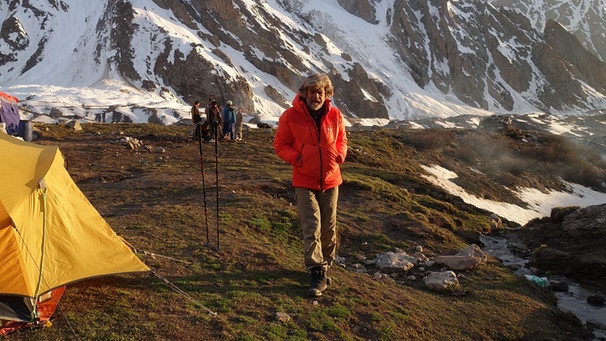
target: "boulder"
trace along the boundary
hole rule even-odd
[[[75,120],[69,120],[71,121],[66,122],[65,126],[74,130],[75,131],[82,131],[83,129],[79,121]]]
[[[451,286],[458,285],[459,283],[458,279],[455,273],[451,271],[447,271],[443,272],[431,272],[428,276],[424,277],[423,281],[425,285],[429,288],[433,290],[442,290],[447,288]]]
[[[407,271],[415,266],[416,262],[415,258],[406,254],[402,252],[387,252],[382,254],[378,254],[376,258],[376,264],[379,269],[383,272],[403,272]]]
[[[452,270],[468,270],[486,262],[487,258],[486,254],[475,244],[471,244],[459,251],[456,255],[448,256],[439,256],[435,258],[436,263],[445,265]]]

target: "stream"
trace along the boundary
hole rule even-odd
[[[587,297],[598,293],[587,290],[571,280],[559,277],[551,279],[567,283],[568,287],[568,292],[554,292],[558,300],[558,308],[563,311],[572,313],[576,316],[585,324],[590,324],[594,335],[594,340],[606,340],[606,306],[593,306],[587,303]],[[549,278],[534,276],[526,266],[529,260],[521,258],[515,256],[511,250],[511,244],[509,240],[501,236],[481,236],[480,241],[485,245],[484,251],[494,257],[502,261],[504,265],[514,270],[514,273],[520,276],[524,276],[529,280],[533,281],[539,285],[544,286]]]

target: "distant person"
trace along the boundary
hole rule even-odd
[[[238,141],[242,140],[243,134],[242,135],[243,125],[243,114],[241,109],[237,109],[236,114],[235,133],[236,137],[236,141]]]
[[[193,136],[195,140],[201,139],[200,138],[200,126],[202,119],[199,109],[200,103],[199,101],[195,101],[194,104],[191,109],[191,115],[193,126]]]
[[[233,105],[233,103],[230,99],[226,104],[225,109],[224,107],[222,114],[223,122],[223,134],[227,136],[228,135],[230,140],[235,140],[235,136],[236,114],[236,110]]]
[[[338,189],[343,180],[340,171],[340,164],[344,162],[347,152],[347,139],[342,114],[336,107],[332,106],[329,97],[333,95],[334,91],[331,81],[326,74],[315,74],[308,77],[301,86],[292,103],[292,107],[283,112],[279,120],[277,131],[274,140],[274,149],[278,156],[292,166],[292,185],[295,189],[298,218],[303,232],[304,246],[304,264],[311,277],[311,282],[308,292],[309,297],[321,296],[323,291],[328,287],[330,281],[326,273],[335,260],[337,248],[337,211]]]
[[[211,131],[209,122],[206,119],[200,126],[200,128],[201,136],[204,142],[209,142],[211,139]]]
[[[209,123],[210,133],[210,142],[214,142],[216,140],[222,138],[222,129],[221,125],[222,123],[221,112],[216,101],[213,99],[211,99],[205,111],[206,113],[206,118]]]

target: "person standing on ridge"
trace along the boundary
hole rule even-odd
[[[242,135],[243,125],[243,115],[242,110],[240,107],[236,112],[236,127],[235,129],[236,141],[238,141],[242,140],[243,134]]]
[[[235,132],[236,114],[235,110],[237,110],[233,107],[233,103],[230,99],[226,104],[225,108],[223,109],[222,116],[224,124],[223,129],[223,135],[229,135],[229,140],[235,140]]]
[[[200,126],[202,118],[201,117],[199,109],[200,103],[199,101],[195,101],[194,104],[191,109],[191,115],[193,126],[194,131],[193,132],[193,136],[196,141],[200,138]]]
[[[277,155],[292,166],[292,185],[295,189],[298,218],[302,229],[304,242],[304,264],[311,277],[311,284],[307,294],[312,297],[320,296],[330,283],[327,272],[335,260],[337,248],[337,212],[338,190],[343,181],[339,167],[345,160],[347,152],[347,138],[342,114],[339,109],[331,105],[330,97],[335,93],[330,78],[325,74],[313,74],[304,81],[292,102],[292,107],[283,112],[279,119],[278,126],[274,139],[274,148]]]
[[[221,125],[222,123],[221,112],[216,101],[213,99],[211,99],[208,106],[205,108],[207,122],[209,122],[210,130],[210,142],[214,142],[214,140],[221,138],[222,133],[222,129]]]

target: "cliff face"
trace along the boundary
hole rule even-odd
[[[178,97],[190,102],[215,98],[221,101],[233,100],[248,112],[279,111],[287,107],[302,79],[311,72],[329,72],[336,88],[335,102],[348,117],[410,119],[440,114],[430,105],[424,106],[413,102],[437,102],[449,108],[450,103],[493,112],[516,112],[530,109],[550,113],[581,113],[606,108],[606,65],[574,36],[555,21],[547,21],[544,30],[522,13],[509,7],[497,8],[486,2],[477,0],[465,3],[442,0],[397,1],[389,8],[377,0],[338,0],[339,9],[313,8],[313,1],[285,0],[273,5],[243,0],[228,2],[216,0],[205,1],[159,0],[143,5],[136,1],[112,0],[103,5],[82,4],[74,0],[46,2],[42,0],[21,1],[14,0],[0,9],[1,19],[0,77],[13,84],[40,70],[52,68],[53,60],[46,54],[60,38],[59,28],[72,20],[85,21],[82,32],[66,55],[89,62],[85,69],[97,70],[97,79],[85,79],[72,67],[74,85],[87,86],[117,75],[142,91],[159,93],[168,98]],[[384,34],[365,37],[360,34],[384,28]],[[348,31],[348,27],[363,27],[367,30]]]
[[[578,0],[573,2],[565,0],[491,0],[490,3],[498,8],[507,8],[519,12],[531,21],[532,26],[539,30],[545,28],[550,20],[558,22],[569,32],[574,35],[587,50],[594,54],[602,61],[606,61],[606,36],[604,33],[606,29],[606,21],[603,20],[606,14],[606,0]]]

